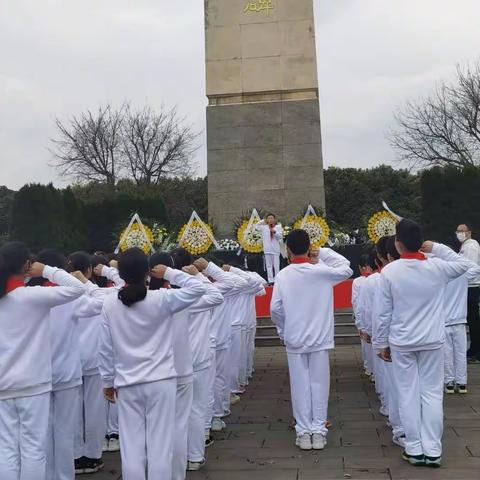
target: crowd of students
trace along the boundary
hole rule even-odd
[[[221,267],[202,258],[193,259],[185,249],[149,256],[135,247],[122,253],[116,261],[78,251],[67,258],[55,250],[45,250],[33,258],[24,244],[13,242],[0,247],[0,479],[5,480],[73,480],[75,473],[93,473],[102,468],[102,451],[121,451],[122,473],[124,480],[159,479],[185,480],[186,472],[198,470],[205,464],[205,450],[213,441],[211,431],[223,431],[232,404],[238,402],[252,375],[256,321],[255,297],[265,294],[265,281],[258,274],[226,265]],[[381,406],[393,433],[393,442],[404,448],[403,458],[413,465],[442,465],[443,393],[467,393],[466,362],[467,289],[470,280],[480,276],[480,267],[445,245],[423,241],[420,226],[404,219],[397,226],[396,236],[380,239],[374,258],[366,256],[359,262],[362,276],[354,281],[352,299],[357,327],[360,333],[366,373],[374,380]],[[328,248],[313,250],[305,230],[293,230],[286,239],[290,265],[277,274],[271,304],[271,316],[287,349],[297,446],[302,450],[323,449],[327,445],[330,378],[329,351],[334,348],[333,286],[353,275],[348,259]]]
[[[229,266],[220,267],[202,258],[194,259],[183,249],[148,256],[138,249],[127,250],[112,262],[102,255],[91,256],[81,251],[65,257],[58,251],[46,250],[33,257],[25,245],[14,241],[0,248],[0,436],[0,479],[5,480],[72,480],[76,473],[93,473],[103,468],[102,451],[121,450],[122,473],[124,480],[159,479],[184,480],[187,470],[199,470],[205,463],[205,448],[214,442],[209,432],[224,430],[231,404],[238,402],[253,373],[254,336],[256,324],[255,297],[265,294],[264,281],[258,274]]]

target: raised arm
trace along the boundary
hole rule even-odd
[[[33,303],[50,308],[70,302],[81,296],[85,292],[85,288],[84,284],[65,271],[55,267],[45,266],[41,275],[52,283],[58,285],[54,287],[33,287],[25,289],[26,298]]]
[[[230,272],[239,277],[243,278],[247,283],[242,291],[242,293],[257,295],[263,291],[265,295],[265,292],[263,285],[264,281],[261,277],[253,275],[252,276],[250,272],[246,272],[238,268],[234,267],[230,267]]]
[[[180,289],[171,289],[162,291],[167,299],[167,303],[172,314],[183,310],[191,306],[205,294],[206,290],[204,283],[200,281],[194,276],[190,275],[178,270],[167,268],[165,272],[164,278],[172,284],[181,287]]]
[[[350,261],[341,255],[331,249],[327,248],[321,248],[319,253],[320,259],[327,268],[328,269],[329,277],[333,284],[336,284],[348,279],[353,275],[353,271],[350,267]]]
[[[472,266],[472,262],[467,257],[456,254],[454,251],[444,245],[436,243],[434,243],[431,249],[431,253],[440,260],[437,260],[436,264],[444,275],[447,281],[457,278],[467,272]]]
[[[114,284],[117,289],[121,288],[125,285],[125,281],[120,277],[118,269],[111,267],[107,266],[103,266],[102,271],[102,276],[106,277],[109,280],[114,283]]]
[[[200,297],[190,308],[190,313],[197,313],[205,311],[215,307],[224,302],[224,298],[216,286],[212,283],[200,273],[195,277],[205,286],[206,290],[205,294]]]
[[[234,277],[220,268],[214,262],[209,262],[208,266],[203,272],[207,277],[211,277],[215,281],[215,285],[222,295],[227,295],[229,291],[231,291],[234,286]]]

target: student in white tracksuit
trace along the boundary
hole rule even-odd
[[[383,268],[378,293],[378,329],[374,345],[385,360],[392,360],[399,399],[400,414],[406,437],[404,459],[413,465],[426,465],[436,467],[441,466],[443,422],[443,396],[445,321],[444,296],[447,283],[463,274],[469,269],[470,264],[445,246],[425,242],[423,249],[441,258],[427,258],[417,251],[422,247],[422,235],[419,225],[404,219],[397,225],[396,246],[402,258]]]
[[[372,358],[372,366],[375,382],[375,390],[379,397],[381,405],[379,411],[384,416],[388,416],[388,396],[384,387],[384,362],[373,352],[372,345],[373,320],[375,315],[374,308],[375,295],[379,285],[381,267],[379,271],[375,272],[367,278],[362,289],[361,289],[358,301],[358,308],[359,322],[366,344],[367,356]],[[388,256],[386,247],[389,237],[386,236],[379,239],[376,245],[376,251],[378,263],[382,267],[388,263]]]
[[[230,311],[235,299],[247,285],[247,281],[229,272],[224,271],[214,263],[210,262],[203,273],[208,277],[212,279],[224,298],[224,302],[218,306],[213,311],[210,338],[211,345],[213,345],[215,350],[215,358],[214,362],[215,366],[214,378],[209,380],[211,385],[213,382],[213,389],[211,392],[209,406],[210,404],[209,412],[207,416],[207,427],[212,429],[212,431],[220,431],[225,428],[225,424],[222,419],[229,408],[230,390],[227,385],[229,366],[229,353],[231,332],[230,317]]]
[[[380,361],[381,365],[382,379],[382,394],[388,407],[388,411],[389,425],[392,430],[392,442],[401,447],[405,447],[405,434],[400,414],[399,404],[398,400],[399,396],[397,389],[397,383],[395,380],[395,371],[391,363],[380,359],[378,350],[374,348],[374,355],[376,359]],[[379,324],[378,311],[379,308],[377,291],[375,291],[374,296],[372,312],[372,342],[374,343],[377,337]],[[397,250],[395,244],[395,235],[389,238],[386,245],[388,264],[400,259],[400,255]]]
[[[97,288],[88,281],[85,285],[85,295],[69,303],[55,307],[50,310],[50,320],[52,363],[52,390],[50,406],[47,460],[47,479],[52,480],[71,480],[74,476],[74,441],[77,425],[75,417],[72,413],[76,408],[79,397],[79,390],[82,383],[82,372],[78,336],[76,332],[80,318],[93,317],[101,311],[103,302],[88,295]],[[38,253],[37,260],[42,263],[66,269],[66,258],[58,251],[51,249]],[[47,288],[54,286],[44,278],[30,280],[29,284],[41,285]]]
[[[257,296],[262,296],[266,294],[264,286],[264,280],[257,274],[253,272],[244,271],[239,268],[229,266],[229,271],[234,274],[245,279],[249,284],[249,289],[243,292],[239,298],[240,304],[240,310],[243,315],[241,326],[240,355],[237,380],[234,379],[234,389],[244,390],[248,383],[247,373],[249,360],[251,353],[251,341],[252,323],[256,328],[256,313],[255,300]],[[235,372],[238,370],[235,367]]]
[[[273,214],[268,214],[265,220],[263,220],[257,223],[254,228],[262,234],[263,249],[267,274],[268,282],[273,283],[280,270],[280,260],[281,248],[280,244],[283,238],[283,232],[281,224],[277,224],[276,216]]]
[[[52,354],[50,338],[50,309],[68,303],[83,295],[86,289],[80,281],[62,270],[37,263],[30,267],[30,253],[22,243],[13,242],[0,248],[0,350],[1,354],[0,371],[0,479],[5,480],[46,480],[46,457],[48,446],[48,430],[51,390],[52,390]],[[25,288],[24,279],[26,274],[30,277],[42,277],[59,287],[44,288],[40,286]]]
[[[366,254],[361,256],[359,263],[359,268],[360,276],[354,279],[352,283],[352,294],[351,298],[355,323],[360,335],[362,348],[362,353],[366,375],[371,375],[372,371],[372,362],[371,349],[368,349],[366,340],[363,337],[363,333],[360,327],[360,321],[361,315],[359,312],[359,299],[361,290],[368,276],[370,276],[373,272],[374,267],[371,255]]]
[[[101,311],[89,317],[80,318],[76,330],[80,347],[80,355],[82,366],[82,376],[83,382],[80,388],[80,397],[77,403],[77,412],[76,416],[77,424],[75,440],[75,473],[94,473],[103,468],[102,453],[106,427],[106,406],[102,391],[102,381],[99,369],[99,353],[100,327],[102,319]],[[114,282],[116,288],[94,288],[90,294],[103,303],[107,296],[116,295],[119,289],[124,285],[124,281],[119,277],[117,269],[102,265],[101,270],[103,276]],[[69,267],[81,270],[87,278],[91,279],[93,275],[92,258],[84,252],[76,252],[68,257]]]
[[[445,358],[445,393],[450,394],[457,392],[462,394],[467,393],[467,335],[466,331],[468,294],[469,283],[476,279],[480,274],[480,267],[476,264],[472,262],[472,267],[463,275],[449,282],[447,285],[444,298],[446,314],[445,315],[446,322],[445,327],[445,344],[444,348]]]
[[[205,463],[205,421],[207,414],[210,396],[209,387],[210,383],[210,367],[212,362],[210,344],[210,334],[212,309],[224,302],[223,296],[214,284],[199,272],[198,279],[203,282],[207,292],[194,304],[189,309],[189,339],[192,351],[193,369],[193,397],[191,410],[188,423],[188,463],[187,470],[192,471],[200,469]],[[208,261],[203,262],[208,265]]]
[[[351,276],[350,262],[342,256],[329,249],[321,248],[320,253],[320,262],[315,265],[310,263],[308,256],[310,241],[308,234],[303,230],[293,230],[286,239],[291,264],[279,273],[276,280],[271,303],[271,315],[281,339],[285,342],[288,359],[290,377],[293,413],[296,420],[297,446],[304,450],[323,449],[326,444],[327,429],[326,425],[330,384],[329,351],[334,348],[333,286]]]
[[[125,480],[168,479],[172,477],[173,446],[175,435],[175,402],[177,386],[173,352],[173,334],[174,314],[188,308],[205,293],[205,286],[194,277],[197,272],[193,266],[184,268],[191,275],[162,266],[155,267],[150,273],[153,278],[162,278],[183,288],[176,289],[147,290],[145,282],[150,269],[146,255],[139,249],[130,249],[119,256],[119,273],[127,284],[117,295],[111,295],[106,298],[103,309],[100,355],[100,368],[108,399],[114,400],[114,387],[117,393],[121,442],[122,476]]]

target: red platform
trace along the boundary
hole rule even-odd
[[[334,287],[334,309],[344,309],[352,307],[351,300],[352,286],[353,280],[347,280]],[[270,317],[270,305],[273,288],[271,287],[266,287],[267,294],[264,296],[256,298],[257,314],[258,317]]]

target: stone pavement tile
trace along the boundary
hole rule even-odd
[[[455,427],[453,429],[460,439],[460,440],[464,440],[468,441],[475,442],[475,441],[480,442],[480,428]]]
[[[466,446],[467,449],[473,457],[480,457],[480,442],[476,442],[478,443],[468,443]]]
[[[300,469],[299,471],[298,480],[324,480],[349,479],[356,480],[354,479],[363,480],[391,480],[390,474],[388,469],[348,469],[344,471],[340,470],[326,470],[322,469],[312,470],[308,470]]]
[[[223,471],[208,472],[207,480],[263,480],[267,479],[278,480],[297,480],[298,474],[298,469],[269,469],[265,471]]]
[[[120,453],[109,453],[103,455],[104,469],[100,472],[94,475],[94,480],[119,480],[121,477],[121,470]],[[91,476],[88,475],[76,476],[77,479],[87,478]]]

